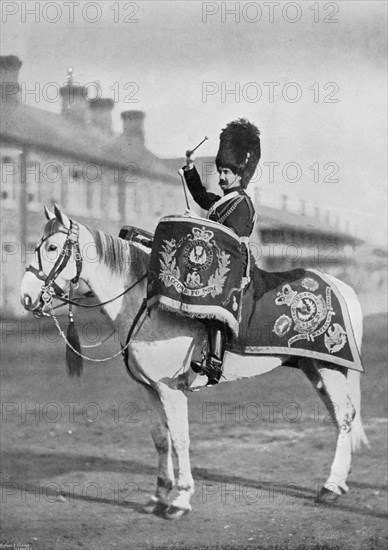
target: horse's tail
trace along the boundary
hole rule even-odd
[[[351,435],[352,451],[356,451],[360,449],[361,445],[364,444],[369,447],[369,442],[364,430],[361,417],[361,394],[360,379],[361,373],[357,371],[349,369],[347,375],[348,385],[352,402],[356,410],[356,414],[352,423]]]

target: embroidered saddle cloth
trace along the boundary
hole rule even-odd
[[[239,334],[230,339],[228,346],[229,351],[245,354],[299,356],[318,359],[337,365],[360,371],[364,371],[356,343],[346,303],[333,282],[320,271],[299,269],[280,273],[265,272],[254,266],[251,272],[252,279],[244,294]]]
[[[207,219],[184,216],[170,216],[161,219],[156,229],[149,266],[147,299],[148,307],[157,304],[166,309],[198,318],[217,319],[227,324],[237,336],[241,312],[243,279],[247,260],[246,248],[234,232],[223,225]]]
[[[182,216],[170,216],[161,219],[155,233],[149,267],[147,299],[148,307],[156,305],[175,312],[201,319],[214,318],[226,323],[233,332],[226,348],[233,353],[258,355],[295,356],[319,359],[340,366],[360,371],[364,370],[361,361],[345,301],[333,282],[320,271],[300,269],[278,273],[265,272],[257,267],[252,259],[249,285],[244,285],[247,255],[245,246],[232,231],[218,223],[206,219]]]

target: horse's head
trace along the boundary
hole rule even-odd
[[[23,278],[21,288],[21,302],[25,309],[33,312],[38,316],[43,314],[47,311],[54,296],[63,297],[68,294],[71,283],[77,283],[82,267],[82,261],[78,242],[79,228],[77,223],[71,220],[54,205],[54,214],[45,207],[45,213],[48,220],[40,242],[35,251],[34,261],[26,268],[26,272]]]

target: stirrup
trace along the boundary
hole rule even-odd
[[[204,373],[208,378],[207,386],[211,386],[216,385],[219,381],[222,375],[223,370],[222,369],[223,362],[219,359],[214,357],[207,358],[206,364],[203,369]]]
[[[206,385],[208,387],[210,387],[216,385],[220,380],[223,372],[222,367],[222,363],[216,364],[213,363],[210,367],[210,364],[206,369],[206,374],[208,377],[208,381]]]
[[[190,366],[193,371],[198,374],[205,374],[203,371],[204,365],[202,361],[191,361]]]
[[[191,361],[190,365],[193,371],[201,375],[205,375],[209,378],[206,386],[211,386],[216,385],[219,381],[222,375],[222,362],[219,360],[214,358],[210,358],[205,362],[195,361]]]

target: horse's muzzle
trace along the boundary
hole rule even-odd
[[[45,310],[45,305],[46,305],[43,301],[41,295],[39,297],[35,302],[33,302],[31,297],[27,294],[26,293],[21,296],[21,302],[24,308],[28,311],[32,312],[36,317],[40,317],[44,315],[47,315],[44,310]]]

